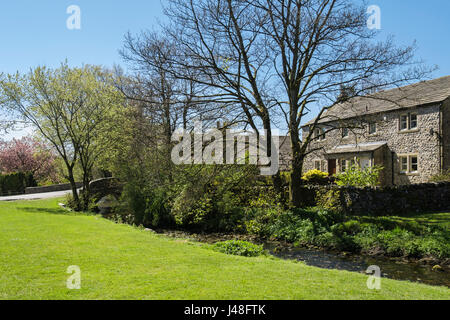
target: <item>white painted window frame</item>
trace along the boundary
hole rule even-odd
[[[399,161],[399,170],[400,174],[405,174],[410,175],[419,174],[420,172],[420,165],[419,156],[416,152],[411,154],[400,154],[398,155]],[[407,159],[407,171],[403,171],[403,165],[402,161],[403,157]],[[413,164],[412,160],[413,158],[417,158],[417,170],[414,171],[412,168]]]

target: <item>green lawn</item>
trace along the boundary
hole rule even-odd
[[[417,222],[422,224],[433,225],[438,225],[445,228],[450,229],[450,213],[434,213],[432,214],[424,214],[416,215],[412,217],[402,217],[402,219],[409,220],[413,220]]]
[[[419,284],[383,279],[381,291],[367,290],[365,275],[343,271],[324,270],[289,261],[284,261],[265,257],[249,258],[230,256],[213,251],[202,245],[179,240],[171,239],[125,225],[118,225],[97,216],[68,214],[57,206],[58,200],[0,203],[0,299],[450,299],[450,289],[441,287],[433,287]],[[70,290],[66,288],[67,268],[72,265],[80,266],[82,274],[82,290]]]
[[[361,217],[361,220],[365,221],[369,221],[373,223],[382,220],[386,220],[399,225],[400,226],[405,223],[409,223],[414,222],[418,223],[423,226],[439,226],[446,229],[450,229],[450,213],[436,213],[420,214],[414,213],[416,214],[411,214],[403,216],[391,216],[371,217],[369,216]]]

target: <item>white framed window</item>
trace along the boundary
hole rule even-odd
[[[400,158],[399,156],[400,164],[400,173],[408,173],[408,157],[406,156],[401,156]]]
[[[416,156],[410,156],[409,161],[409,167],[410,173],[417,173],[419,171],[418,160],[418,156],[414,155]]]
[[[401,131],[406,130],[408,130],[408,116],[406,115],[401,115],[400,118],[400,129]]]
[[[321,170],[321,161],[319,160],[315,160],[314,163],[314,168],[317,170]]]
[[[326,161],[322,160],[314,160],[314,169],[324,172],[325,172]]]
[[[377,123],[375,122],[370,122],[369,125],[369,134],[371,135],[376,134],[377,130]]]
[[[400,131],[404,131],[417,129],[418,127],[418,115],[414,113],[407,113],[409,114],[404,114],[400,116],[399,127]]]
[[[400,173],[405,174],[415,174],[419,172],[419,166],[418,155],[400,155],[399,158]]]
[[[316,128],[314,132],[314,136],[318,141],[322,141],[326,139],[326,129],[324,128]]]
[[[340,171],[342,172],[346,172],[348,168],[348,160],[342,159],[340,161]]]
[[[414,129],[418,128],[418,121],[417,114],[410,114],[409,118],[410,120],[410,125],[409,127],[410,129]]]

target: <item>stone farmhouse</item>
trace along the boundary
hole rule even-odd
[[[317,123],[304,167],[304,172],[315,168],[327,172],[331,175],[342,172],[357,162],[362,167],[378,165],[384,167],[380,178],[382,186],[405,185],[429,182],[431,177],[450,168],[450,76],[381,92],[364,97],[354,98],[330,108]],[[302,129],[303,138],[309,133],[315,120],[311,120]]]

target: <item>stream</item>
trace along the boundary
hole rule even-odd
[[[274,242],[267,242],[263,244],[265,249],[275,256],[284,259],[289,259],[303,261],[306,265],[327,269],[335,269],[361,273],[365,273],[368,267],[373,265],[380,266],[382,277],[391,279],[407,281],[418,282],[430,285],[450,287],[450,271],[446,268],[438,270],[433,270],[433,266],[399,260],[395,260],[381,257],[374,257],[355,255],[350,255],[344,256],[337,253],[333,253],[317,250],[301,248],[278,249],[278,243]]]

